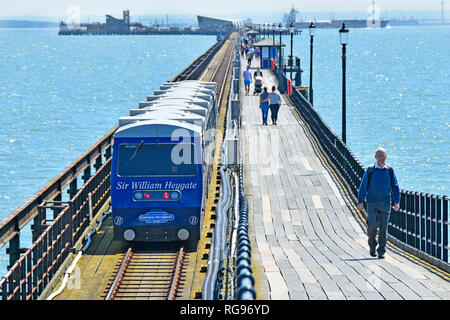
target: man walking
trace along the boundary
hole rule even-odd
[[[358,194],[358,209],[362,212],[364,199],[367,201],[367,209],[368,215],[367,219],[368,237],[368,243],[370,247],[370,256],[376,257],[376,251],[378,252],[378,258],[383,259],[386,251],[387,233],[388,226],[391,209],[391,194],[393,195],[395,212],[399,210],[400,196],[400,191],[396,177],[393,168],[387,165],[385,162],[387,154],[384,148],[377,148],[375,155],[376,163],[366,170],[362,179]],[[376,250],[377,242],[376,237],[378,225],[379,226],[378,249]]]
[[[249,95],[251,80],[251,78],[250,65],[248,65],[246,70],[243,71],[244,84],[245,88],[245,94],[248,95]]]

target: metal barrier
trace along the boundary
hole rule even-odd
[[[419,253],[422,258],[445,270],[450,271],[448,255],[450,249],[448,243],[449,224],[448,215],[448,197],[425,193],[427,194],[401,189],[401,195],[400,210],[397,212],[392,209],[388,231],[391,236],[405,244],[415,249],[413,253]],[[297,110],[314,135],[330,161],[346,182],[353,196],[357,198],[358,191],[365,169],[346,145],[326,124],[305,98],[298,90],[294,88],[291,99]],[[276,69],[274,73],[280,83],[286,83],[287,77]],[[421,256],[420,251],[426,254]]]
[[[239,132],[238,142],[239,140],[239,161],[238,165],[239,179],[239,215],[237,231],[237,244],[236,253],[234,253],[235,260],[234,265],[235,270],[234,277],[235,286],[234,299],[239,300],[255,300],[257,295],[254,287],[255,281],[251,264],[251,241],[248,232],[249,221],[248,208],[248,202],[244,192],[243,155],[242,137],[241,137]],[[241,112],[240,91],[238,88],[239,97],[235,98],[235,100],[239,100],[239,104],[234,108],[238,111],[234,111],[234,113],[238,114],[237,121],[237,127],[241,129]],[[236,59],[239,66],[236,77],[240,79],[241,68],[240,67],[240,58],[239,49],[237,48],[235,60]]]
[[[10,257],[10,267],[20,258],[20,254],[27,250],[20,247],[20,233],[31,221],[35,220],[32,228],[32,235],[33,241],[39,237],[41,230],[40,221],[36,220],[39,213],[39,206],[45,201],[62,201],[62,191],[67,187],[71,200],[77,192],[77,182],[79,175],[83,173],[82,180],[86,183],[91,176],[91,165],[97,170],[102,166],[103,160],[103,154],[108,159],[111,154],[112,137],[117,128],[115,127],[94,145],[83,155],[66,168],[63,172],[54,178],[46,185],[33,195],[32,198],[15,210],[2,221],[0,223],[0,249],[9,241],[9,247],[7,251]],[[55,216],[61,212],[61,208],[53,207]]]
[[[42,231],[30,248],[19,258],[0,281],[1,294],[2,300],[24,300],[37,299],[70,252],[73,245],[79,238],[88,225],[92,216],[96,214],[109,197],[110,185],[111,156],[105,163],[85,184],[70,201],[66,202],[57,201],[45,202],[39,207],[38,214],[35,218],[35,226],[44,226],[45,230],[35,227],[34,232]],[[46,226],[46,208],[52,208],[58,206],[64,205],[62,212],[56,216],[50,225]]]

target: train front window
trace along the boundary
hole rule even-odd
[[[194,144],[185,144],[181,143],[171,144],[144,144],[142,140],[139,144],[123,144],[119,145],[117,172],[119,176],[125,177],[138,176],[193,176],[197,175],[197,163],[195,160],[195,153]]]

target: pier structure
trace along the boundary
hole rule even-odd
[[[365,213],[357,210],[355,197],[364,169],[343,142],[328,127],[295,86],[291,96],[283,91],[277,125],[262,126],[258,95],[245,95],[242,74],[247,65],[239,53],[238,35],[234,32],[215,44],[171,81],[200,80],[217,82],[219,107],[217,134],[212,176],[205,208],[200,240],[195,245],[187,246],[152,244],[135,244],[113,240],[113,223],[110,212],[109,178],[111,167],[111,143],[116,127],[59,175],[0,223],[0,246],[9,243],[10,266],[4,277],[0,279],[0,299],[7,300],[59,299],[63,300],[132,299],[251,300],[255,299],[338,300],[450,299],[450,270],[448,262],[448,198],[402,190],[401,208],[398,213],[392,211],[386,259],[370,258],[367,241]],[[285,66],[275,66],[274,70],[263,69],[263,86],[285,88],[287,79],[283,72]],[[32,223],[33,245],[28,248],[21,248],[20,233]],[[64,192],[68,192],[70,201],[62,201]],[[259,61],[254,59],[251,67],[255,68]]]
[[[356,209],[356,202],[344,180],[322,148],[315,135],[314,123],[309,123],[299,110],[310,103],[297,91],[295,98],[283,94],[277,125],[263,125],[258,95],[242,95],[242,129],[243,133],[245,189],[249,204],[250,226],[253,243],[253,262],[256,280],[255,287],[260,299],[322,299],[337,300],[450,299],[450,276],[448,263],[431,258],[427,259],[415,249],[403,245],[393,237],[389,236],[388,249],[385,259],[372,258],[369,254],[365,217]],[[264,85],[271,91],[271,87],[280,85],[277,70],[263,69]],[[405,218],[405,213],[392,211],[390,232],[399,227],[399,215]],[[438,228],[444,232],[448,226],[448,216],[444,218]],[[448,252],[448,244],[440,244],[444,252]],[[257,66],[257,61],[252,61],[252,67]],[[444,212],[449,207],[445,202]]]

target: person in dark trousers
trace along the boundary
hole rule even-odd
[[[280,97],[276,91],[276,87],[274,86],[272,86],[272,92],[269,94],[270,104],[269,106],[271,113],[272,124],[277,125],[278,112],[280,107]]]
[[[267,87],[265,87],[263,88],[264,92],[260,95],[260,107],[262,114],[263,125],[267,125],[267,121],[269,106],[269,96]]]
[[[367,211],[368,215],[367,220],[368,243],[370,248],[370,255],[376,258],[376,250],[378,254],[378,258],[383,259],[386,251],[387,235],[388,226],[391,210],[391,195],[393,196],[394,204],[394,210],[398,212],[400,205],[400,190],[393,168],[387,165],[385,162],[387,155],[386,150],[382,148],[377,148],[375,155],[376,163],[365,170],[358,192],[358,209],[362,212],[364,199],[367,203]],[[378,249],[376,249],[377,244],[376,235],[379,226]]]
[[[252,66],[251,65],[251,64],[254,54],[254,49],[250,47],[248,52],[247,55],[247,59],[248,65]]]
[[[263,77],[263,74],[259,66],[258,66],[256,71],[255,71],[253,75],[254,79],[259,76],[259,77]]]
[[[250,65],[248,65],[246,70],[243,71],[244,84],[245,88],[245,94],[248,95],[249,95],[250,85],[252,80],[251,78]]]

